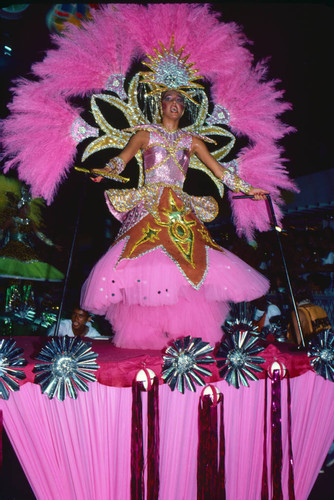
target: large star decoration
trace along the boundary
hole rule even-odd
[[[142,221],[142,227],[135,226],[121,236],[128,238],[119,261],[130,258],[134,259],[156,248],[161,248],[166,254],[178,267],[182,273],[194,288],[198,289],[207,271],[208,262],[207,247],[214,248],[219,251],[224,252],[209,236],[208,232],[203,233],[202,227],[195,215],[185,206],[183,202],[171,188],[165,188],[162,193],[157,211],[160,215],[160,220],[149,213]]]
[[[27,365],[27,361],[20,356],[23,352],[23,348],[17,348],[15,340],[11,339],[2,339],[0,342],[0,398],[7,400],[9,399],[10,391],[19,391],[19,385],[17,380],[22,380],[26,378],[25,372],[16,367],[22,367]]]
[[[42,392],[46,394],[51,399],[56,396],[63,402],[67,394],[73,399],[77,399],[77,390],[88,392],[88,386],[87,382],[95,382],[96,378],[93,372],[99,368],[95,361],[98,355],[91,350],[92,342],[85,342],[78,338],[70,338],[66,336],[52,339],[43,347],[36,359],[44,362],[36,364],[32,372],[36,373],[35,382],[40,384]]]
[[[170,239],[176,247],[181,253],[184,259],[194,267],[195,267],[193,260],[194,237],[194,233],[191,226],[196,226],[196,222],[193,220],[187,220],[185,216],[190,212],[190,210],[186,210],[185,207],[178,208],[176,200],[173,196],[173,193],[170,189],[169,196],[169,208],[165,208],[161,211],[164,217],[160,218],[165,220],[156,221],[161,226],[167,227]]]
[[[258,333],[251,323],[241,322],[237,321],[233,324],[229,323],[224,329],[226,335],[220,345],[217,355],[217,364],[221,378],[225,379],[228,384],[238,388],[242,385],[248,387],[248,379],[253,380],[258,380],[256,374],[264,370],[259,365],[264,363],[265,359],[258,356],[258,353],[264,350],[264,347],[260,346],[258,342]]]
[[[310,341],[307,353],[310,358],[310,362],[313,368],[318,374],[324,378],[334,382],[334,333],[329,329],[320,333]]]
[[[215,363],[214,358],[208,354],[214,350],[212,346],[198,337],[194,338],[188,336],[177,339],[172,345],[167,348],[163,357],[162,378],[170,387],[173,392],[176,387],[183,395],[186,388],[196,393],[196,385],[204,386],[205,382],[202,376],[211,376],[213,372],[201,366]]]

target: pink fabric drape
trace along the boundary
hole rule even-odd
[[[41,394],[39,386],[27,382],[17,393],[12,393],[8,401],[0,400],[6,430],[38,500],[130,500],[131,401],[131,388],[110,387],[97,383],[90,384],[88,393],[80,393],[77,400],[67,399],[63,402],[52,400]],[[224,381],[216,382],[217,386],[224,395],[226,494],[228,500],[256,500],[261,498],[263,438],[264,392],[265,384],[262,380],[250,383],[250,387],[237,389],[230,387]],[[291,380],[292,444],[293,448],[296,500],[306,500],[314,483],[323,461],[334,437],[334,384],[310,371]],[[168,386],[159,386],[160,435],[160,500],[196,500],[197,445],[197,415],[200,392],[182,394],[171,391]],[[282,380],[282,415],[283,461],[282,486],[284,500],[288,497],[287,384]],[[270,458],[270,422],[268,421],[267,451]],[[143,392],[143,406],[145,407],[147,394]],[[146,429],[146,415],[144,411],[144,429]]]

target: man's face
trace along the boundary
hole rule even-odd
[[[71,319],[72,321],[72,329],[75,330],[82,331],[84,328],[89,318],[89,316],[87,312],[81,309],[74,309]]]

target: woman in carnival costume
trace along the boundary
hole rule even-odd
[[[141,151],[144,163],[144,185],[139,188],[106,191],[106,199],[112,214],[123,223],[115,243],[96,265],[84,286],[82,296],[82,304],[100,314],[105,314],[115,330],[114,344],[124,347],[164,347],[169,340],[188,335],[200,336],[206,341],[214,343],[220,340],[222,335],[221,326],[227,314],[229,301],[237,302],[252,299],[267,290],[267,281],[241,260],[215,243],[201,221],[210,222],[217,214],[217,205],[212,197],[190,196],[182,189],[191,156],[196,155],[222,182],[235,192],[241,191],[261,199],[266,192],[261,189],[255,189],[234,173],[220,165],[209,152],[204,143],[207,139],[194,132],[177,128],[184,111],[184,92],[168,89],[163,92],[161,100],[162,123],[158,125],[140,125],[132,129],[135,134],[121,153],[110,161],[105,168],[92,170],[98,176],[95,180],[119,175],[134,155]]]
[[[88,141],[82,160],[106,148],[123,150],[102,169],[95,169],[95,175],[126,183],[127,179],[121,175],[126,164],[135,156],[139,165],[139,180],[136,188],[106,190],[106,198],[110,211],[123,223],[116,242],[95,266],[83,288],[82,306],[97,314],[105,314],[114,327],[116,345],[123,347],[162,348],[171,340],[184,335],[199,336],[213,344],[221,338],[220,327],[228,311],[228,302],[250,300],[264,294],[269,286],[265,279],[235,256],[217,245],[211,238],[203,223],[214,219],[218,212],[216,201],[212,197],[188,195],[182,188],[187,169],[197,169],[209,175],[222,197],[224,184],[233,191],[252,194],[261,201],[246,200],[232,201],[232,210],[238,233],[251,237],[255,230],[268,230],[270,225],[263,198],[268,191],[274,200],[277,218],[281,219],[279,189],[295,189],[283,167],[277,140],[290,130],[277,117],[290,106],[281,101],[281,92],[275,90],[274,83],[264,81],[265,65],[252,66],[252,58],[237,26],[220,22],[207,5],[177,4],[128,5],[104,6],[83,29],[69,28],[66,38],[57,38],[58,49],[50,52],[42,62],[33,67],[39,82],[18,81],[15,91],[16,95],[11,106],[12,114],[4,123],[4,144],[8,154],[15,157],[7,162],[7,169],[17,164],[21,177],[31,184],[34,193],[41,195],[51,202],[58,184],[73,161],[77,144]],[[80,115],[80,110],[69,104],[69,97],[90,95],[94,123],[87,123]],[[119,131],[104,114],[100,102],[115,107],[125,115],[130,127]],[[50,125],[50,135],[37,162],[33,166],[28,154],[43,140],[42,123]],[[250,143],[231,161],[221,161],[232,151],[237,135],[248,137]],[[189,108],[193,121],[187,128],[177,128],[184,108]],[[210,153],[204,142],[214,143],[209,135],[224,137],[226,143]],[[130,71],[135,57],[148,66],[150,71],[139,71],[130,79]],[[199,80],[201,74],[211,85],[211,103]],[[36,122],[36,110],[46,101],[48,106],[43,107],[41,123]],[[33,126],[29,139],[23,129],[28,123]],[[34,178],[30,167],[40,175]]]

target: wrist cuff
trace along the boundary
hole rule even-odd
[[[220,180],[223,184],[225,184],[228,188],[237,193],[241,191],[247,195],[252,188],[252,186],[251,185],[242,179],[236,174],[228,170],[226,170],[222,176]]]
[[[125,164],[124,160],[117,156],[113,158],[106,164],[106,167],[111,171],[109,172],[118,174],[122,172],[125,167]]]

